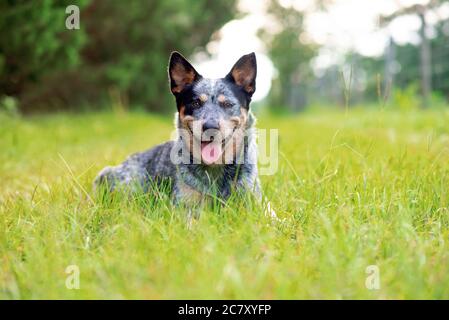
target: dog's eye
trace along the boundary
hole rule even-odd
[[[202,104],[202,102],[198,99],[196,99],[192,101],[191,105],[193,108],[197,108],[201,106]]]
[[[225,108],[229,108],[233,106],[233,103],[228,101],[224,101],[222,104],[223,107]]]

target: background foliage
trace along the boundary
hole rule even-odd
[[[296,111],[304,107],[307,102],[305,92],[307,83],[312,77],[310,65],[310,61],[316,53],[316,48],[310,43],[306,42],[300,38],[304,33],[304,14],[294,9],[281,6],[277,1],[270,1],[268,11],[272,20],[276,24],[275,31],[270,27],[265,28],[260,30],[260,35],[265,42],[270,57],[277,70],[277,77],[273,83],[273,87],[270,96],[270,104],[277,106],[284,106],[293,111]]]
[[[98,107],[107,99],[118,100],[125,105],[143,107],[149,110],[161,111],[166,107],[168,98],[166,65],[170,51],[177,50],[188,56],[196,50],[201,51],[216,31],[235,14],[235,1],[221,0],[217,1],[197,0],[152,1],[140,0],[131,1],[105,0],[62,1],[58,0],[31,1],[1,1],[0,8],[0,93],[20,99],[20,105],[23,111],[53,110],[69,108]],[[69,30],[65,29],[66,5],[77,3],[81,9],[81,30]]]
[[[52,111],[63,109],[79,110],[100,108],[110,104],[128,108],[143,108],[149,111],[169,112],[170,95],[167,89],[166,63],[171,51],[176,50],[191,58],[198,53],[207,54],[206,45],[219,37],[219,31],[224,24],[243,15],[238,9],[238,0],[194,0],[153,1],[139,0],[129,2],[114,0],[47,0],[37,1],[3,0],[0,5],[0,109],[10,109],[12,100],[23,112]],[[449,97],[449,21],[442,19],[428,25],[430,49],[430,58],[425,64],[421,56],[421,41],[400,45],[392,39],[384,54],[377,57],[367,57],[355,52],[349,52],[336,63],[318,72],[312,67],[312,63],[319,54],[321,47],[310,39],[306,25],[307,15],[312,11],[300,10],[288,1],[266,0],[265,13],[268,23],[261,27],[258,34],[276,71],[269,96],[264,103],[277,112],[284,109],[294,113],[314,104],[347,106],[364,103],[390,104],[401,109],[413,108],[402,98],[406,95],[417,104],[421,100],[430,100],[430,106],[444,105]],[[81,9],[81,30],[67,30],[65,26],[65,7],[76,3]],[[387,27],[388,23],[403,15],[420,15],[412,6],[399,9],[389,17],[378,17],[388,22],[378,24],[379,30]],[[429,98],[424,99],[422,65],[427,65],[431,70],[430,82],[431,92]],[[335,1],[330,0],[315,0],[312,12],[326,12]],[[448,0],[433,0],[421,8],[429,14],[444,5]],[[422,30],[415,34],[419,40]]]
[[[186,223],[186,211],[171,204],[169,196],[163,192],[102,200],[91,192],[92,179],[103,166],[120,162],[129,154],[161,142],[172,132],[172,119],[142,112],[39,115],[26,119],[12,119],[0,128],[0,198],[0,299],[152,299],[157,298],[190,299],[447,299],[449,295],[449,193],[447,188],[449,180],[448,146],[449,140],[449,111],[443,110],[382,111],[365,108],[349,110],[347,114],[339,111],[309,112],[289,117],[259,117],[258,126],[262,128],[280,128],[280,145],[279,170],[272,176],[261,176],[264,193],[282,221],[276,223],[263,214],[264,209],[256,204],[232,201],[221,207],[207,208],[189,229]],[[80,267],[80,290],[68,290],[65,285],[68,275],[65,271],[70,264]],[[380,270],[380,290],[368,290],[366,267],[375,264]]]

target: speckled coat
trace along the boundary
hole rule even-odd
[[[232,192],[253,192],[259,200],[261,196],[257,167],[257,151],[255,135],[255,118],[249,109],[251,97],[255,90],[256,62],[254,54],[243,56],[234,66],[225,78],[217,79],[205,79],[178,53],[172,53],[169,65],[169,76],[172,92],[176,99],[178,111],[175,115],[175,126],[178,131],[177,139],[156,146],[146,151],[131,155],[121,164],[104,168],[95,179],[94,186],[106,185],[108,190],[123,189],[134,192],[138,190],[148,191],[151,185],[168,184],[174,202],[198,202],[210,196],[227,200]],[[217,128],[228,127],[241,129],[244,134],[237,140],[240,145],[232,162],[220,165],[207,165],[190,161],[178,164],[174,163],[171,157],[173,150],[185,150],[185,145],[191,143],[193,133],[185,137],[186,127],[190,133],[191,123],[196,120],[206,123],[217,123]]]

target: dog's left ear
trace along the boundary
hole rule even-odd
[[[192,83],[201,79],[201,76],[187,60],[179,53],[175,51],[170,56],[168,71],[169,75],[171,90],[173,94],[177,94],[183,91],[187,86],[192,84]]]
[[[229,73],[226,78],[242,88],[245,92],[251,96],[255,92],[256,86],[257,66],[256,57],[254,53],[255,52],[242,56],[234,65]]]

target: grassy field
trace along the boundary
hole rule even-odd
[[[104,165],[119,163],[129,154],[168,139],[172,128],[172,119],[138,113],[117,114],[107,113],[80,115],[65,114],[24,118],[0,117],[0,299],[81,298],[223,298],[300,299],[304,298],[363,299],[449,298],[449,111],[404,112],[352,110],[346,113],[335,111],[310,112],[292,117],[260,117],[259,127],[280,129],[279,168],[275,175],[261,177],[265,195],[283,221],[275,223],[263,215],[261,206],[231,203],[219,210],[206,209],[199,220],[187,229],[184,211],[172,207],[166,194],[116,201],[105,204],[92,195],[91,182]],[[80,288],[71,290],[66,287],[66,268],[72,265],[79,267]],[[367,269],[371,264],[379,269],[380,288],[372,291],[366,287]]]

